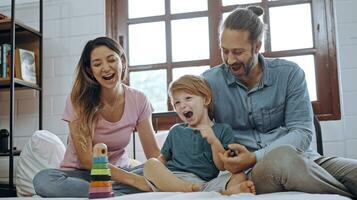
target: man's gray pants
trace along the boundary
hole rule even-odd
[[[257,194],[286,191],[299,191],[311,193],[328,193],[339,194],[345,196],[357,198],[357,160],[349,159],[338,157],[322,157],[314,161],[305,157],[302,152],[289,145],[283,145],[272,150],[265,155],[253,168],[249,175],[256,187]]]

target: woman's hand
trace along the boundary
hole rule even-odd
[[[221,152],[219,155],[224,165],[224,168],[234,174],[241,172],[255,165],[256,161],[256,157],[254,152],[249,152],[246,148],[245,146],[238,144],[229,144],[228,146],[229,150],[226,151],[222,154]],[[231,150],[237,152],[238,152],[236,156],[232,157],[230,156]]]

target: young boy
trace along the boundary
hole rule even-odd
[[[223,163],[218,154],[226,152],[224,147],[231,143],[233,138],[231,129],[228,125],[215,123],[209,118],[209,110],[211,106],[212,98],[211,91],[204,79],[198,76],[189,75],[185,75],[170,84],[169,89],[169,95],[174,108],[180,118],[184,123],[174,125],[170,130],[167,138],[161,150],[161,155],[157,158],[152,158],[147,161],[144,166],[144,176],[148,182],[153,191],[174,192],[216,191],[225,195],[229,195],[243,192],[247,192],[255,194],[255,187],[252,181],[247,181],[244,173],[235,174],[225,180],[219,179],[215,179],[218,175],[220,170],[224,170]]]

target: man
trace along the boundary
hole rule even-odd
[[[241,144],[233,144],[228,147],[237,152],[238,156],[230,157],[229,151],[221,155],[226,169],[232,173],[246,171],[251,179],[256,184],[257,194],[284,191],[299,191],[313,193],[334,193],[351,197],[357,197],[357,160],[333,157],[321,157],[318,153],[311,149],[310,145],[314,130],[313,125],[313,113],[303,70],[298,65],[285,60],[264,58],[259,52],[261,47],[264,30],[264,25],[258,17],[264,13],[263,9],[256,6],[246,8],[239,8],[232,12],[221,25],[220,34],[220,41],[221,53],[224,64],[215,67],[207,71],[203,75],[210,85],[213,93],[214,106],[213,110],[215,121],[227,123],[232,126],[236,141]]]

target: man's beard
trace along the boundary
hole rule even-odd
[[[254,53],[252,56],[246,64],[244,65],[245,69],[245,75],[248,76],[252,69],[255,64],[254,59]]]
[[[231,72],[237,71],[241,68],[243,67],[245,72],[245,76],[248,76],[251,71],[253,68],[256,62],[255,61],[255,55],[253,54],[246,63],[240,62],[236,62],[230,65],[226,62],[226,66],[228,66],[229,70],[233,71]],[[242,78],[240,77],[236,77],[237,79]]]

